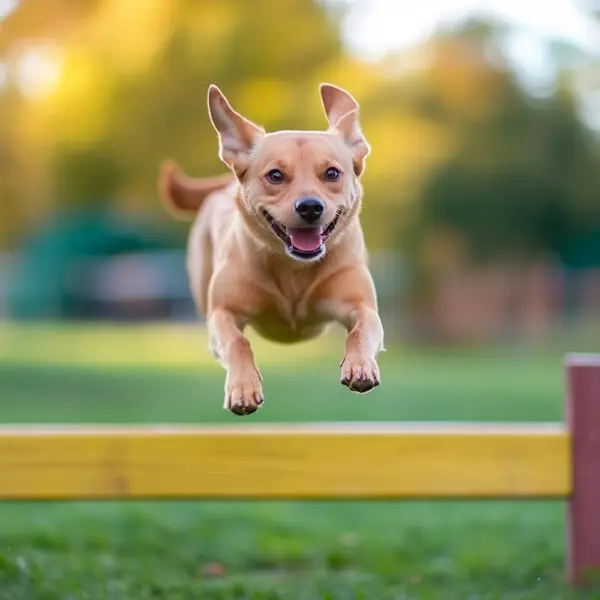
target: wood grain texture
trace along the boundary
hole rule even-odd
[[[571,491],[570,440],[565,428],[557,425],[411,424],[318,424],[197,428],[183,427],[0,427],[0,499],[254,498],[285,498],[308,499],[341,498],[566,498]]]

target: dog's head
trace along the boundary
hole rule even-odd
[[[363,192],[359,180],[370,149],[359,127],[357,102],[348,92],[329,84],[321,84],[320,90],[322,102],[329,125],[327,131],[282,131],[268,133],[235,111],[217,86],[210,86],[208,93],[208,107],[211,120],[219,136],[220,157],[231,169],[240,183],[241,192],[238,197],[238,206],[250,231],[276,251],[286,253],[298,261],[314,261],[324,257],[328,245],[333,244],[350,222],[358,213]]]

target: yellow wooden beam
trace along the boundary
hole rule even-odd
[[[318,425],[293,425],[213,427],[196,428],[184,427],[0,427],[0,499],[219,498],[471,498],[568,497],[571,487],[569,436],[562,426],[552,425],[414,424],[326,424]]]

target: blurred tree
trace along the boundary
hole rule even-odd
[[[454,143],[444,159],[428,172],[409,213],[396,220],[399,245],[408,251],[418,281],[428,282],[427,273],[443,264],[514,261],[527,263],[549,253],[560,253],[574,237],[600,227],[600,205],[595,198],[595,191],[600,183],[600,159],[596,137],[581,121],[572,91],[559,80],[554,90],[542,97],[533,98],[519,86],[499,52],[499,33],[491,25],[478,26],[470,22],[462,30],[440,34],[432,43],[432,59],[423,75],[421,107],[427,106],[430,120],[440,122],[453,134]]]
[[[101,0],[55,0],[48,2],[41,0],[22,0],[3,22],[0,31],[0,55],[6,56],[14,51],[15,46],[20,45],[25,41],[29,44],[33,42],[46,41],[50,39],[59,39],[68,34],[76,27],[95,9]]]
[[[522,258],[558,250],[566,238],[597,221],[600,216],[589,185],[591,180],[596,180],[597,158],[592,150],[591,135],[581,124],[569,99],[557,95],[541,102],[536,106],[526,102],[526,98],[517,96],[504,105],[504,110],[465,137],[454,156],[428,182],[424,189],[419,211],[424,224],[449,227],[463,236],[472,259],[489,261],[509,255]]]
[[[5,57],[11,85],[3,96],[19,94],[9,110],[16,127],[10,138],[0,140],[11,156],[11,169],[3,169],[10,187],[15,163],[28,172],[27,185],[20,187],[13,202],[38,209],[15,213],[10,226],[11,232],[20,219],[22,228],[28,228],[41,214],[70,204],[115,202],[124,209],[160,211],[155,189],[158,163],[167,156],[179,160],[191,173],[206,174],[225,169],[217,157],[217,140],[206,113],[206,89],[211,82],[219,84],[238,109],[269,128],[315,127],[313,105],[319,106],[316,75],[322,66],[343,55],[336,25],[321,4],[310,0],[285,0],[285,10],[279,0],[264,0],[259,11],[246,0],[143,0],[133,3],[116,0],[60,1],[56,3],[24,2],[7,20],[0,43],[0,51]]]
[[[314,0],[263,0],[260,11],[248,0],[59,0],[23,2],[3,25],[0,47],[10,82],[0,94],[0,176],[4,218],[0,228],[0,243],[18,239],[17,234],[57,208],[112,203],[123,210],[162,211],[154,191],[158,164],[164,157],[175,157],[191,174],[211,174],[225,169],[216,156],[217,141],[205,109],[207,84],[218,83],[239,110],[268,128],[319,128],[325,125],[317,93],[318,81],[331,81],[349,89],[360,100],[362,125],[373,150],[364,179],[366,191],[364,222],[369,245],[375,250],[392,247],[409,252],[413,265],[424,265],[431,255],[493,261],[509,254],[528,257],[560,248],[575,234],[598,226],[600,204],[594,198],[600,173],[597,141],[581,123],[568,79],[542,97],[532,98],[519,85],[500,49],[506,26],[472,20],[459,28],[441,31],[425,43],[372,64],[345,53],[340,41],[338,5]]]

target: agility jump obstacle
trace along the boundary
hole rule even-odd
[[[291,425],[215,427],[124,427],[8,426],[0,428],[0,500],[173,499],[185,498],[210,499],[554,499],[568,500],[566,571],[570,582],[577,585],[587,582],[589,572],[600,572],[600,355],[569,355],[566,362],[566,424],[347,424],[335,423]]]

